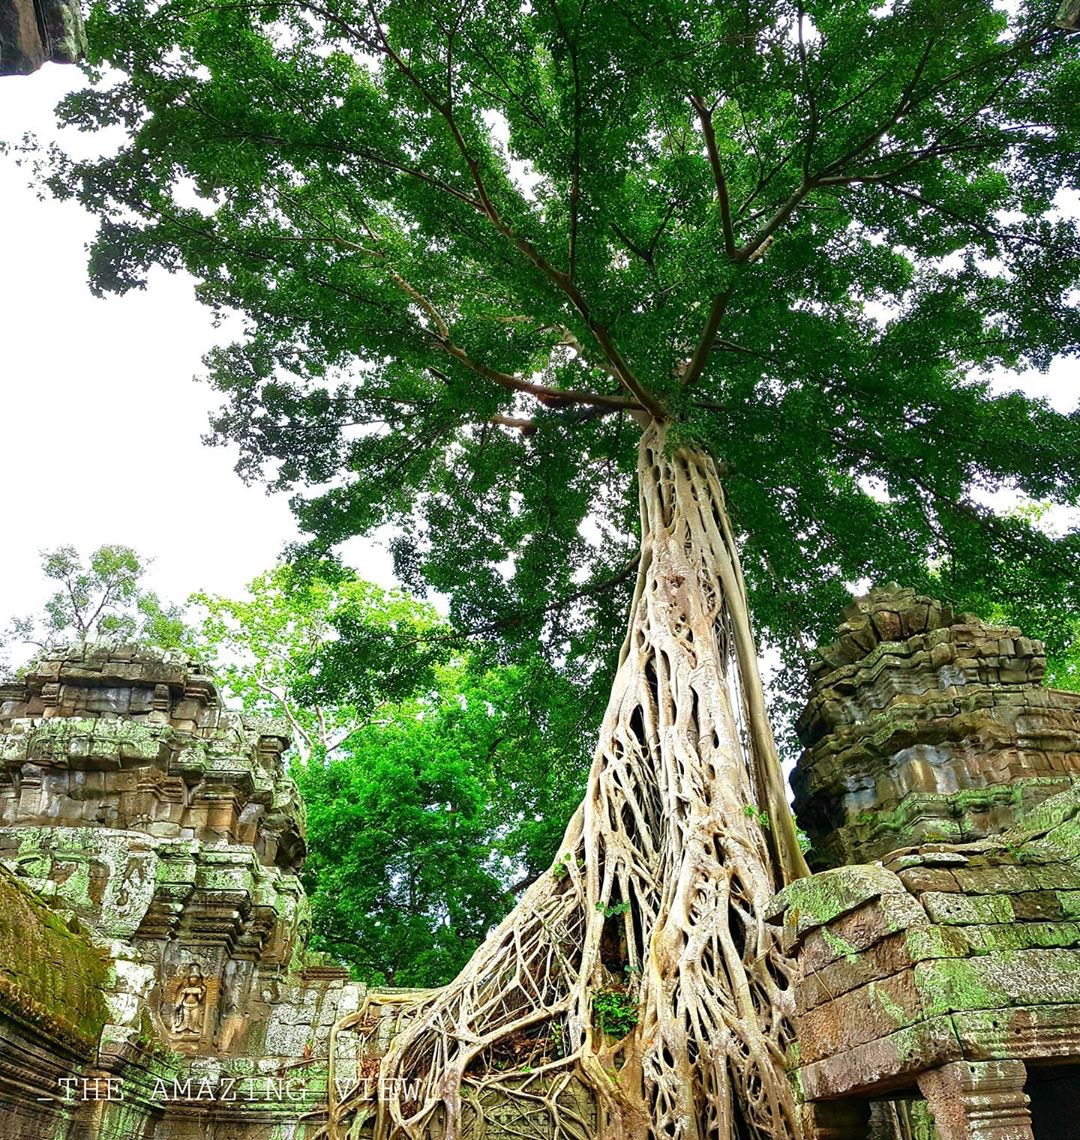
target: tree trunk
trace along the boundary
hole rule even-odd
[[[376,1140],[457,1140],[481,1135],[477,1119],[499,1101],[520,1113],[519,1135],[551,1135],[552,1140],[782,1140],[797,1137],[796,1112],[782,1061],[794,1038],[786,963],[763,915],[776,888],[805,872],[765,715],[741,574],[715,464],[700,451],[666,447],[664,427],[653,424],[643,434],[639,455],[642,555],[629,626],[583,804],[570,823],[554,868],[535,882],[452,984],[415,1000],[381,1065],[381,1094],[374,1105]],[[331,1135],[365,1115],[362,1093],[333,1107]],[[371,1029],[376,1008],[402,1000],[373,996],[352,1022]]]

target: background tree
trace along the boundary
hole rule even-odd
[[[164,649],[186,645],[190,635],[183,621],[183,608],[162,602],[156,593],[140,585],[151,562],[129,547],[121,545],[101,545],[84,560],[74,546],[66,545],[41,552],[43,576],[60,584],[43,605],[43,613],[15,618],[0,643],[8,650],[20,642],[43,649],[62,642],[103,640],[144,642]]]
[[[313,907],[313,948],[330,951],[369,984],[434,985],[449,981],[519,892],[552,863],[566,821],[580,797],[587,765],[577,692],[539,658],[514,666],[493,663],[484,647],[457,635],[430,605],[364,581],[342,567],[323,563],[277,567],[253,580],[244,599],[195,594],[197,650],[212,662],[227,695],[248,711],[284,715],[292,728],[297,757],[293,770],[307,806],[309,853],[303,873]]]
[[[372,720],[383,706],[399,702],[434,685],[434,665],[449,660],[453,636],[434,608],[399,591],[386,591],[333,564],[279,565],[251,581],[246,598],[232,599],[200,592],[189,599],[198,614],[199,643],[229,695],[249,712],[269,711],[289,721],[298,755],[304,763],[314,757],[323,760],[338,753],[356,731]]]
[[[584,766],[565,772],[566,760],[530,719],[522,719],[523,677],[513,667],[480,674],[459,665],[439,668],[433,691],[383,711],[376,722],[358,729],[335,761],[298,767],[295,772],[307,805],[310,854],[304,872],[312,892],[314,944],[355,965],[359,978],[372,984],[433,985],[449,982],[512,903],[514,891],[551,864],[566,816],[580,797]]]
[[[241,472],[321,488],[296,506],[320,548],[393,521],[400,573],[451,595],[456,625],[546,641],[553,661],[571,668],[615,647],[616,612],[631,607],[584,804],[571,822],[557,860],[445,991],[419,1003],[385,1059],[376,1135],[459,1136],[474,1128],[472,1089],[496,1087],[565,1136],[787,1137],[797,1130],[781,1058],[792,1037],[785,966],[763,917],[775,886],[802,871],[763,707],[750,622],[790,649],[831,622],[851,580],[913,580],[944,558],[959,581],[991,581],[1004,551],[1019,542],[1036,564],[1058,557],[1053,540],[978,506],[974,491],[1008,485],[1036,498],[1076,501],[1078,421],[1019,395],[994,397],[984,377],[1078,350],[1080,240],[1056,195],[1078,184],[1080,81],[1076,44],[1050,27],[1054,5],[1023,0],[1003,10],[988,0],[752,0],[736,6],[676,1],[294,0],[288,3],[104,0],[90,22],[92,51],[120,72],[64,104],[63,119],[91,130],[122,124],[131,139],[114,157],[82,164],[57,156],[51,185],[101,216],[91,267],[96,289],[137,288],[152,263],[190,270],[207,305],[248,314],[246,338],[210,355],[210,378],[227,399],[215,429],[242,447]],[[566,1089],[579,1078],[593,1090],[596,1123],[581,1114]],[[621,993],[634,1016],[601,1017]]]

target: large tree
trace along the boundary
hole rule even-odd
[[[1055,207],[1080,174],[1080,71],[1075,43],[1052,27],[1053,1],[813,0],[530,0],[101,0],[89,23],[99,82],[66,102],[62,117],[89,130],[121,124],[129,140],[101,162],[58,161],[51,184],[100,214],[91,270],[98,290],[140,287],[151,264],[190,270],[207,305],[248,316],[243,340],[210,356],[210,378],[227,399],[216,432],[242,447],[241,472],[319,489],[297,502],[300,519],[322,545],[396,522],[399,569],[452,595],[460,624],[541,635],[565,663],[600,648],[618,605],[631,612],[587,789],[551,873],[538,880],[450,986],[417,1006],[385,1058],[377,1137],[470,1135],[486,1090],[499,1089],[564,1137],[781,1138],[797,1131],[782,1058],[793,1037],[786,965],[764,916],[775,887],[803,871],[764,713],[751,625],[786,643],[836,608],[847,580],[925,575],[928,562],[978,578],[1016,535],[1038,561],[1061,551],[1022,522],[1000,523],[975,496],[989,486],[1072,503],[1080,490],[1078,420],[1020,395],[991,395],[989,372],[1038,366],[1079,347],[1077,223]],[[571,1096],[571,1079],[591,1090],[591,1110]]]

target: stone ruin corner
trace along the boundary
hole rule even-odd
[[[1073,1140],[1080,1135],[1080,694],[1046,689],[1044,647],[1014,627],[993,625],[892,585],[851,603],[835,643],[819,651],[809,701],[797,725],[804,750],[792,776],[796,814],[812,839],[811,864],[819,873],[790,885],[775,899],[773,916],[796,966],[795,1001],[799,1045],[787,1061],[805,1112],[806,1140]]]
[[[4,0],[0,5],[0,76],[25,75],[34,72],[47,62],[74,63],[86,57],[87,45],[80,0]]]
[[[306,951],[310,908],[297,875],[305,851],[303,806],[282,758],[290,739],[283,722],[227,711],[206,668],[186,656],[131,647],[77,646],[39,659],[22,679],[0,685],[0,1106],[0,1140],[210,1140],[302,1140],[316,1131],[326,1105],[331,1026],[360,1005],[364,988]],[[343,1033],[338,1052],[345,1073],[356,1072],[356,1043]]]

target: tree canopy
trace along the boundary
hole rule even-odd
[[[20,642],[43,649],[58,642],[103,639],[142,640],[165,649],[187,644],[190,634],[184,623],[182,607],[166,603],[141,583],[151,562],[129,546],[103,544],[84,558],[73,545],[65,545],[41,552],[42,575],[59,586],[47,599],[41,613],[18,616],[0,638],[0,648],[8,649]]]
[[[847,583],[864,577],[917,580],[929,558],[963,557],[975,576],[1013,536],[975,496],[1003,484],[1037,498],[1075,499],[1078,420],[1018,394],[991,395],[989,371],[1039,366],[1078,349],[1080,240],[1061,193],[1078,185],[1080,81],[1076,42],[1051,26],[1053,4],[1025,0],[1004,10],[987,0],[715,4],[374,0],[256,4],[103,0],[89,20],[97,84],[66,99],[60,118],[90,131],[121,124],[129,139],[113,157],[83,163],[54,155],[53,190],[78,198],[101,217],[90,270],[100,292],[142,287],[151,264],[190,270],[207,305],[248,315],[245,338],[210,355],[210,379],[225,398],[216,437],[240,443],[242,473],[318,490],[296,500],[300,518],[322,546],[393,521],[403,580],[448,591],[464,627],[543,630],[570,655],[608,648],[633,577],[632,416],[661,415],[720,458],[760,631],[786,644],[830,626]]]
[[[296,567],[281,564],[254,579],[241,599],[196,592],[189,600],[197,619],[197,641],[230,696],[247,711],[271,711],[288,719],[298,756],[305,762],[335,755],[356,731],[377,716],[381,708],[411,698],[435,686],[434,665],[447,662],[452,650],[452,632],[432,607],[398,591],[385,591],[341,566],[325,564]]]

